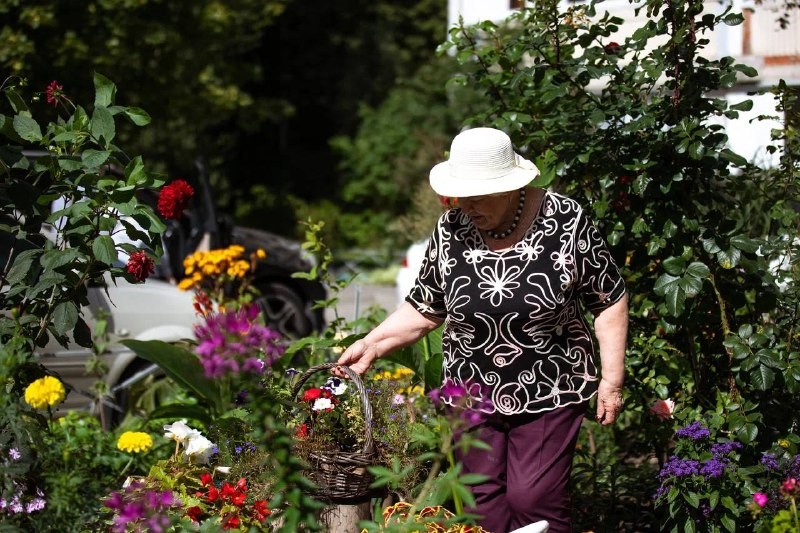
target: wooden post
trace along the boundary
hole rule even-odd
[[[371,503],[369,500],[363,503],[352,505],[332,505],[325,508],[321,511],[320,519],[321,523],[325,526],[328,533],[359,533],[360,529],[358,526],[359,521],[371,519]]]

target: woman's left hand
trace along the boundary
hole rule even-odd
[[[622,387],[614,385],[604,379],[601,379],[598,390],[596,420],[603,425],[609,425],[615,422],[623,406]]]

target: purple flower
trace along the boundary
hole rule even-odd
[[[711,447],[711,453],[716,456],[725,455],[734,451],[743,448],[740,442],[734,441],[727,441],[719,443],[713,444]]]
[[[26,505],[25,512],[29,514],[33,512],[43,510],[46,504],[45,500],[37,497],[32,500]]]
[[[202,362],[206,377],[219,377],[227,374],[250,373],[260,375],[285,352],[280,343],[281,337],[276,331],[256,323],[259,312],[258,306],[252,305],[235,311],[213,314],[206,317],[204,324],[199,324],[194,328],[199,343],[196,351]]]
[[[699,462],[695,460],[683,459],[677,456],[672,456],[666,462],[660,472],[659,475],[662,480],[671,477],[685,477],[699,474]]]
[[[710,437],[710,431],[697,420],[690,425],[676,431],[675,435],[680,438],[688,438],[692,440],[698,440]]]
[[[699,473],[707,479],[715,479],[720,477],[724,474],[726,466],[729,462],[728,459],[724,458],[713,457],[713,458],[701,463]]]
[[[10,448],[8,452],[9,457],[13,460],[16,461],[20,459],[21,455],[18,449],[14,448]]]
[[[765,467],[769,471],[777,471],[779,468],[779,464],[776,457],[772,454],[764,452],[760,461],[761,465]]]

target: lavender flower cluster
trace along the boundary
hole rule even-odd
[[[29,514],[44,509],[46,505],[43,492],[37,487],[34,498],[26,498],[23,487],[15,483],[14,493],[10,498],[0,497],[0,516],[4,513],[11,514],[18,514],[22,513]],[[6,453],[0,452],[0,457],[7,456],[1,461],[6,464],[17,462],[23,457],[18,449],[13,447],[8,449]]]
[[[206,377],[212,378],[232,374],[244,373],[261,374],[284,353],[284,348],[280,343],[281,337],[276,331],[255,322],[260,312],[257,305],[249,305],[237,311],[230,311],[209,315],[203,324],[199,324],[194,328],[199,344],[196,351],[203,365]]]

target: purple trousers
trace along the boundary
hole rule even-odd
[[[588,403],[584,402],[533,415],[493,415],[489,420],[468,430],[474,436],[490,446],[490,451],[472,447],[464,455],[457,446],[457,457],[463,464],[464,472],[479,473],[489,477],[484,483],[470,487],[477,506],[464,510],[481,516],[477,523],[491,533],[505,533],[541,520],[548,520],[550,533],[571,532],[569,485],[573,455],[582,420],[587,410]]]

